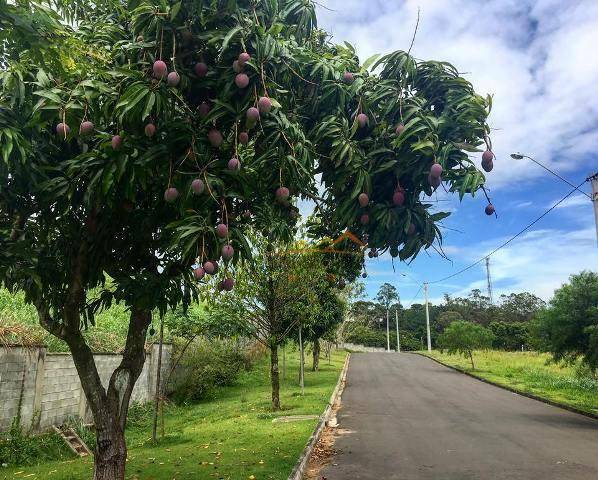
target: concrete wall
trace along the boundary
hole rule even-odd
[[[89,422],[90,416],[76,369],[70,354],[54,353],[47,353],[45,347],[0,347],[0,431],[8,429],[20,410],[22,427],[45,430],[54,424],[59,425],[71,417],[82,418]],[[132,402],[144,403],[153,399],[156,383],[158,356],[158,345],[152,345],[145,362],[142,372],[133,391]],[[113,370],[120,364],[122,356],[117,354],[96,354],[94,356],[99,375],[106,388]],[[164,345],[162,355],[162,383],[170,370],[172,349],[170,345]]]
[[[345,349],[356,352],[386,352],[386,348],[374,347],[369,347],[361,345],[349,343],[339,343],[338,348]],[[393,351],[395,350],[390,350]]]

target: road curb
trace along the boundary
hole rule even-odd
[[[310,457],[315,446],[319,440],[326,425],[330,418],[333,407],[339,400],[345,385],[349,361],[351,353],[348,353],[345,362],[338,379],[337,383],[328,403],[316,427],[287,480],[301,480],[304,473]]]
[[[569,411],[573,413],[579,414],[593,419],[598,420],[598,414],[594,414],[589,412],[584,411],[575,407],[553,401],[536,395],[532,393],[524,392],[505,385],[503,385],[476,375],[459,367],[454,366],[445,363],[424,353],[414,352],[409,352],[429,359],[441,365],[473,378],[480,381],[503,389],[522,396],[539,401],[543,403]]]

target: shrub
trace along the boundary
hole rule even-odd
[[[187,402],[196,402],[210,396],[216,387],[234,384],[241,370],[247,367],[248,360],[233,342],[218,340],[198,340],[189,346],[184,354],[174,379],[174,391],[173,396],[174,400],[180,403]]]
[[[400,343],[401,351],[417,351],[422,349],[423,345],[420,339],[416,337],[415,333],[408,331],[400,331]],[[393,335],[391,335],[391,343],[393,340]],[[395,344],[396,346],[396,339]]]
[[[494,335],[493,346],[494,348],[506,350],[519,350],[522,346],[527,347],[530,345],[530,339],[529,326],[527,323],[519,322],[512,322],[496,321],[490,323],[488,327]]]
[[[346,342],[369,347],[386,347],[386,333],[379,330],[375,330],[365,325],[355,325],[345,337]]]
[[[345,337],[345,342],[370,347],[387,348],[387,343],[386,330],[376,330],[366,325],[355,325]],[[416,351],[422,348],[420,340],[410,331],[400,330],[400,344],[402,351]],[[390,345],[391,349],[396,349],[396,332],[393,328],[390,332]]]
[[[66,459],[72,457],[72,452],[66,445],[60,436],[55,433],[46,433],[39,435],[33,435],[31,430],[26,430],[21,426],[19,417],[15,417],[9,430],[0,434],[0,465],[13,466],[26,466],[33,465],[52,460]]]

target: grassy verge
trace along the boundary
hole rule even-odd
[[[267,359],[262,360],[252,371],[243,373],[236,386],[220,389],[212,400],[189,406],[167,406],[164,416],[165,435],[156,446],[151,443],[151,414],[135,415],[127,431],[129,450],[126,479],[135,480],[210,479],[237,480],[248,479],[286,480],[318,420],[305,420],[287,423],[272,423],[277,415],[321,414],[325,407],[333,390],[346,356],[345,352],[333,352],[331,365],[326,358],[321,360],[319,372],[306,371],[305,395],[301,396],[297,382],[299,366],[297,353],[287,354],[287,375],[282,384],[281,394],[282,412],[273,414],[270,407],[270,388]],[[23,479],[80,480],[92,478],[92,459],[74,459],[69,461],[46,462],[37,466],[22,468],[0,468],[0,479]]]
[[[469,359],[461,356],[444,354],[434,350],[432,353],[422,352],[449,365],[458,367],[474,375],[514,389],[521,392],[530,393],[561,404],[573,407],[588,413],[598,414],[598,380],[587,377],[576,376],[574,369],[546,363],[550,357],[545,354],[530,352],[478,351],[474,353],[475,370],[471,369]]]

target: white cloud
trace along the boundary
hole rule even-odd
[[[598,82],[598,57],[594,54],[598,40],[598,2],[594,0],[541,1],[491,0],[480,4],[479,0],[407,0],[403,2],[375,0],[321,0],[325,8],[319,8],[320,25],[333,34],[333,41],[348,41],[355,45],[362,60],[371,55],[409,47],[418,9],[421,5],[421,21],[412,53],[419,58],[451,61],[472,82],[479,93],[494,93],[493,111],[490,120],[494,150],[497,155],[495,169],[489,177],[489,186],[501,187],[546,174],[530,161],[512,161],[507,154],[516,151],[522,151],[563,172],[573,171],[583,166],[589,171],[592,167],[586,164],[598,143],[598,104],[595,100],[595,86]]]
[[[504,293],[530,291],[544,299],[549,299],[568,277],[583,270],[598,270],[598,250],[596,246],[596,230],[592,227],[573,231],[564,231],[553,229],[535,230],[528,232],[506,247],[491,256],[490,264],[495,298]],[[493,240],[491,247],[489,242],[478,249],[470,250],[469,261],[474,260],[488,254],[500,240]],[[456,291],[450,291],[454,295],[465,295],[473,288],[486,289],[485,281],[481,280],[472,283]],[[477,268],[485,268],[482,262]]]
[[[529,201],[524,201],[522,202],[518,202],[511,207],[514,208],[518,209],[522,208],[526,208],[529,207],[533,205],[533,202]]]
[[[580,207],[586,207],[587,211],[592,209],[592,204],[591,199],[584,195],[580,194],[578,195],[571,196],[562,202],[558,204],[556,208],[563,209],[563,208]],[[557,202],[555,201],[552,205],[553,205]]]

